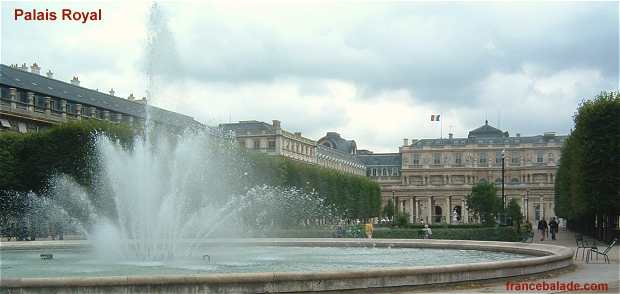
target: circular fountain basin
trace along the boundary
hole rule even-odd
[[[91,292],[148,292],[152,291],[205,293],[218,292],[289,292],[351,290],[367,288],[388,288],[450,283],[527,275],[563,268],[572,264],[572,249],[550,245],[498,242],[441,240],[370,240],[348,239],[236,239],[230,240],[204,241],[194,255],[160,262],[98,257],[86,241],[47,242],[13,242],[1,244],[2,256],[2,288],[18,290],[22,293],[68,292],[87,289]],[[55,255],[53,260],[42,260],[38,257],[43,253]]]

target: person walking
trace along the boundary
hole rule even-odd
[[[429,228],[428,224],[425,224],[423,230],[425,235],[424,236],[425,239],[432,239],[432,231],[430,227]]]
[[[538,222],[537,228],[541,236],[540,241],[544,241],[546,228],[547,225],[543,218]]]
[[[372,239],[373,228],[373,224],[371,222],[367,222],[364,227],[366,235],[368,239]]]
[[[551,221],[549,223],[549,229],[551,234],[551,238],[552,240],[556,240],[556,235],[558,232],[559,225],[554,216]]]

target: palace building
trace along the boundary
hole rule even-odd
[[[496,183],[499,198],[503,179],[506,203],[515,198],[521,207],[525,220],[536,221],[542,218],[549,219],[554,216],[554,183],[562,146],[566,136],[559,136],[551,132],[533,136],[510,135],[486,123],[482,126],[469,132],[467,138],[454,138],[452,134],[446,139],[414,139],[410,142],[405,138],[398,153],[386,154],[369,154],[359,156],[368,168],[367,175],[381,184],[384,206],[391,199],[399,211],[409,213],[411,222],[440,223],[466,223],[479,221],[468,214],[466,204],[466,195],[470,194],[473,186],[480,182]],[[504,177],[502,180],[502,157],[504,161]]]
[[[194,127],[203,128],[206,127],[191,117],[152,106],[146,104],[146,99],[136,100],[132,94],[126,99],[117,97],[112,89],[107,93],[81,87],[78,77],[74,77],[69,83],[54,79],[51,70],[44,76],[40,74],[41,68],[35,63],[29,68],[25,65],[0,65],[0,131],[35,132],[42,128],[67,121],[87,119],[103,120],[118,123],[143,124],[148,115],[149,119],[154,123],[173,128],[179,128]]]
[[[247,149],[276,156],[280,156],[311,164],[315,164],[323,167],[337,170],[346,173],[363,176],[366,174],[366,168],[362,162],[355,156],[356,152],[356,146],[355,141],[342,139],[338,133],[330,132],[324,137],[316,141],[302,136],[301,132],[290,132],[283,129],[279,120],[273,120],[271,124],[253,120],[248,121],[240,121],[236,123],[219,124],[223,133],[227,133],[232,132],[241,146]]]

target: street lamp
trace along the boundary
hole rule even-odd
[[[526,222],[530,223],[529,222],[529,213],[528,209],[529,195],[529,191],[530,190],[526,189],[526,192],[524,200],[524,212],[526,218]]]
[[[396,209],[398,208],[396,208],[395,195],[395,191],[392,191],[393,210],[392,223],[395,224]]]
[[[500,221],[504,225],[506,221],[505,216],[506,203],[505,192],[504,185],[505,187],[505,149],[502,149],[501,155],[502,157],[502,168],[501,173],[502,179],[501,184],[502,184],[501,188],[502,200],[502,207],[503,209]]]
[[[501,189],[502,197],[502,207],[505,208],[506,208],[506,202],[504,189],[505,177],[504,172],[505,174],[505,149],[503,149],[501,154],[502,156],[502,185]]]

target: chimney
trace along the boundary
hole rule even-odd
[[[30,66],[31,72],[31,73],[38,74],[40,74],[40,70],[41,68],[36,64],[38,63],[33,63],[31,67]]]
[[[408,138],[404,138],[403,141],[403,146],[408,146],[409,145],[408,142]]]
[[[78,86],[80,85],[80,82],[77,76],[74,76],[72,80],[69,82],[73,85]]]
[[[21,67],[19,67],[19,69],[24,71],[28,71],[28,67],[27,67],[26,63],[23,63]]]
[[[46,75],[48,78],[53,78],[53,72],[50,71],[52,70],[48,70],[48,73],[47,71]]]
[[[295,132],[295,134],[294,132],[295,136],[301,137],[302,133],[300,132]]]
[[[453,139],[453,133],[449,133],[449,138],[450,140]]]
[[[109,92],[109,95],[114,96],[115,92],[112,87]]]
[[[278,120],[272,120],[272,124],[273,128],[278,129],[282,128],[281,127],[281,122]]]
[[[134,95],[133,94],[132,92],[128,97],[127,99],[131,101],[134,101],[135,99]]]

